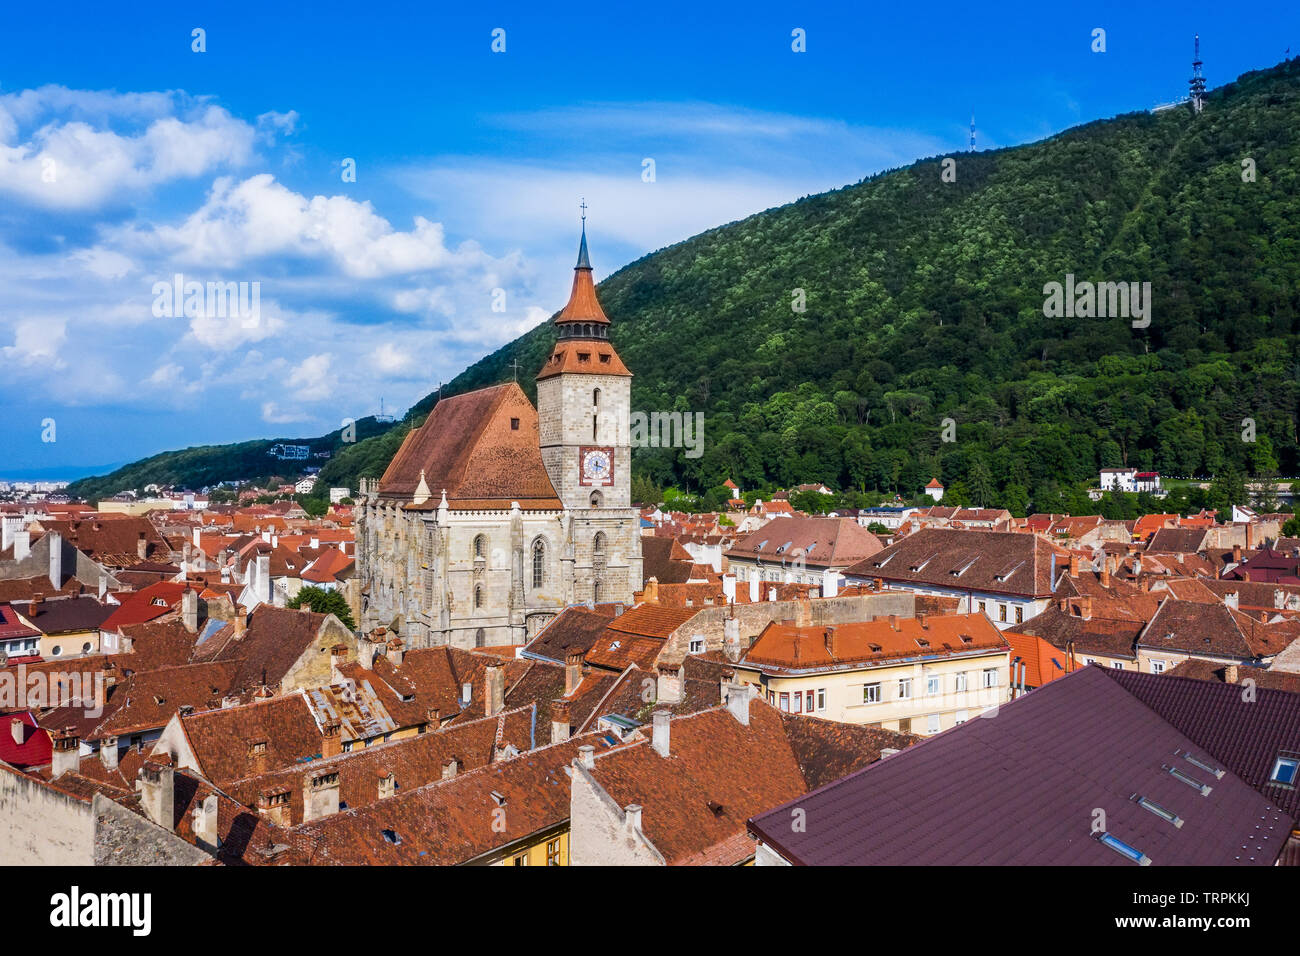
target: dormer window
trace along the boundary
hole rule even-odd
[[[587,352],[581,352],[577,353],[579,363],[588,363],[591,358],[591,353]]]

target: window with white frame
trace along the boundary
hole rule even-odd
[[[955,675],[955,690],[958,692],[966,692],[969,688],[969,676],[967,672],[962,672]]]
[[[1156,674],[1160,674],[1164,672],[1166,664],[1163,660],[1152,660],[1151,665],[1152,673]]]
[[[995,668],[985,668],[982,673],[982,688],[990,688],[998,686],[998,670]]]
[[[929,697],[941,694],[941,678],[938,676],[928,676],[926,680],[926,692]]]
[[[817,710],[824,712],[826,709],[826,689],[822,688],[817,690]]]
[[[912,690],[912,679],[909,677],[898,679],[898,699],[911,699],[913,695]]]
[[[692,654],[699,654],[704,652],[705,648],[705,640],[703,636],[697,636],[690,639],[689,652]]]
[[[882,699],[881,687],[881,683],[864,684],[863,691],[863,702],[867,704],[879,703]]]

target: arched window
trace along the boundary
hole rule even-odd
[[[594,538],[593,545],[593,552],[596,556],[605,554],[606,536],[604,532],[597,532]]]
[[[545,542],[539,538],[534,542],[532,550],[532,588],[539,588],[544,585],[545,577]]]
[[[475,639],[475,647],[480,648],[485,647],[486,638],[485,631],[482,627],[476,630]]]
[[[598,580],[593,583],[593,603],[600,603],[601,599],[601,584]]]
[[[478,559],[486,558],[487,540],[485,535],[480,534],[475,537],[473,543],[473,558]]]
[[[593,407],[598,408],[600,404],[600,398],[601,392],[599,388],[595,388],[593,391]]]
[[[481,586],[476,586],[474,590],[473,605],[475,609],[480,609],[483,605],[483,592]]]
[[[603,494],[599,491],[592,491],[590,498],[590,504],[592,508],[598,508],[602,506],[603,502]]]

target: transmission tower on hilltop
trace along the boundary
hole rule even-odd
[[[1190,101],[1194,115],[1202,112],[1205,92],[1205,79],[1202,73],[1202,62],[1199,52],[1199,34],[1195,34],[1194,46],[1193,74],[1189,82]]]
[[[974,153],[976,146],[976,137],[975,122],[973,113],[971,117],[970,130],[969,151]]]

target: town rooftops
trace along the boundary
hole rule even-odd
[[[737,540],[726,553],[730,560],[753,561],[775,565],[787,565],[801,562],[806,566],[816,568],[844,568],[878,553],[883,548],[879,538],[850,518],[788,516],[775,518],[755,531]]]
[[[1179,729],[1131,691],[1120,674],[1089,666],[859,771],[750,819],[750,831],[791,863],[807,865],[1137,865],[1145,861],[1160,865],[1271,865],[1279,858],[1294,823],[1293,815],[1235,774],[1225,761]],[[795,808],[818,824],[798,830],[789,825]],[[1227,700],[1207,708],[1210,715],[1223,711]],[[1240,690],[1219,684],[1219,690],[1238,695]]]
[[[1002,531],[923,528],[846,569],[845,573],[849,578],[866,581],[877,578],[896,583],[1035,598],[1051,597],[1054,578],[1068,567],[1069,553],[1035,535]]]
[[[982,612],[958,615],[934,615],[916,618],[889,617],[867,622],[853,622],[829,626],[797,626],[772,622],[766,626],[745,654],[741,663],[771,674],[813,672],[848,669],[909,660],[932,660],[1008,651],[1009,645],[996,628]]]

